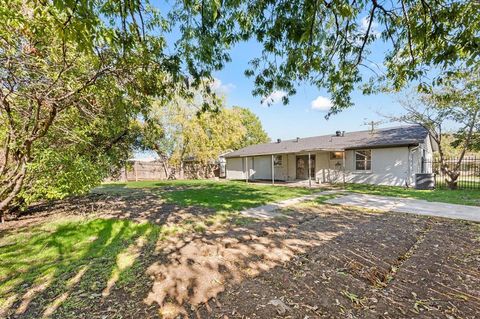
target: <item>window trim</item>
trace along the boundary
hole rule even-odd
[[[357,149],[359,150],[354,150],[354,154],[353,158],[354,162],[354,171],[360,173],[371,173],[372,171],[372,156],[373,158],[372,150],[370,149]],[[367,164],[369,161],[370,165],[370,169],[358,169],[357,166],[357,162],[361,162],[362,160],[357,160],[357,152],[361,152],[362,151],[366,151],[370,152],[370,160],[367,159],[363,160],[365,162],[365,167],[367,167],[366,163]]]

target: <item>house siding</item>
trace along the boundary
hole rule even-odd
[[[236,180],[245,179],[244,160],[243,158],[228,158],[226,162],[226,178],[229,179]]]
[[[341,159],[330,159],[330,152],[312,152],[311,155],[315,155],[315,176],[314,181],[320,183],[359,183],[398,186],[414,186],[415,174],[421,171],[421,163],[424,150],[426,158],[431,158],[432,154],[432,149],[428,140],[416,147],[406,147],[376,148],[372,149],[371,171],[367,172],[355,171],[355,150],[349,150],[345,151],[345,160]],[[249,157],[249,167],[252,171],[249,178],[271,180],[271,156],[256,156],[254,157]],[[283,180],[292,181],[296,179],[296,155],[305,155],[305,153],[297,154],[282,154],[282,167],[275,167],[275,180]],[[242,158],[227,158],[227,179],[245,179],[244,168],[244,163],[242,166]],[[343,167],[345,162],[345,174]]]
[[[294,181],[296,178],[296,158],[294,154],[288,154],[287,156],[286,154],[287,160],[287,180],[290,181]]]
[[[254,163],[254,171],[253,178],[256,179],[271,179],[271,156],[257,156],[252,158],[252,159]]]
[[[345,162],[346,167],[345,182],[350,183],[358,183],[384,185],[399,186],[405,186],[409,181],[410,176],[409,169],[409,147],[396,147],[390,148],[372,149],[371,171],[367,172],[355,171],[355,150],[350,150],[346,151]]]

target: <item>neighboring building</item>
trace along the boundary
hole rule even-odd
[[[413,174],[423,172],[423,160],[431,159],[433,153],[437,148],[427,131],[419,125],[415,125],[365,131],[351,132],[338,131],[332,135],[303,138],[284,141],[279,140],[275,143],[261,144],[251,146],[226,154],[226,179],[233,179],[294,181],[299,180],[309,180],[319,183],[336,183],[340,182],[406,186],[413,186],[415,178]]]

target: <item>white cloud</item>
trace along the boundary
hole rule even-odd
[[[311,102],[311,109],[320,111],[324,112],[328,112],[331,108],[333,105],[333,104],[330,99],[322,96],[318,96],[316,99]]]
[[[262,105],[272,105],[277,104],[281,102],[283,97],[284,97],[288,94],[284,91],[278,90],[271,93],[271,94],[263,98],[261,102]]]
[[[235,88],[235,85],[231,83],[224,84],[221,80],[217,78],[213,78],[213,80],[211,84],[210,85],[211,89],[216,93],[220,95],[225,95]]]

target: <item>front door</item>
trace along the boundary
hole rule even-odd
[[[301,156],[296,156],[296,179],[304,179],[302,180],[308,179],[308,155],[303,155]],[[310,158],[310,164],[311,172],[310,170],[311,178],[314,179],[315,173],[315,155],[311,155]]]

